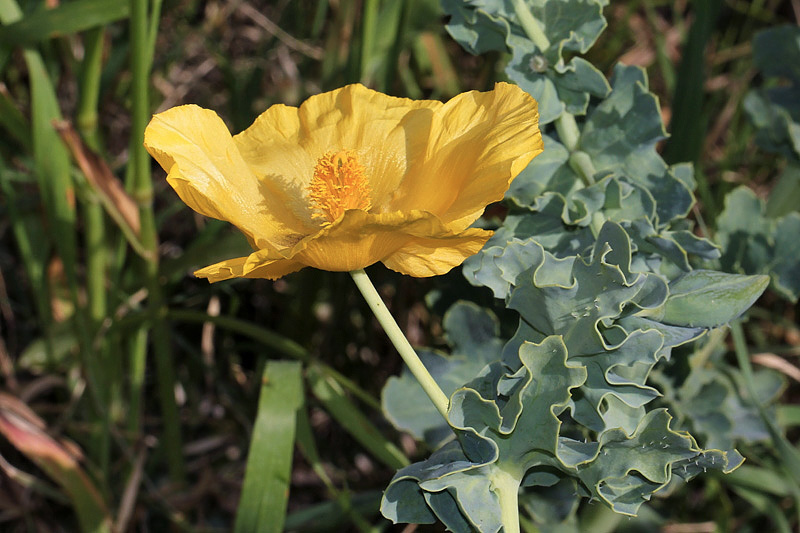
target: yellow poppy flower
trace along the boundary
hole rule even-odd
[[[222,120],[212,111],[188,104],[155,115],[145,131],[145,147],[168,173],[167,180],[187,205],[203,215],[231,222],[246,235],[254,250],[250,256],[226,260],[194,273],[213,282],[238,277],[275,279],[308,266],[331,271],[354,271],[380,261],[393,270],[417,277],[443,274],[480,250],[492,232],[468,227],[481,215],[487,204],[501,199],[513,178],[543,149],[536,101],[513,84],[498,83],[492,91],[464,93],[445,103],[391,97],[356,84],[311,97],[298,108],[274,104],[243,132],[232,137]]]

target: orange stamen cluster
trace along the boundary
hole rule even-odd
[[[370,188],[364,173],[364,168],[358,161],[356,154],[350,151],[342,151],[335,153],[331,152],[326,154],[318,160],[314,170],[314,175],[308,187],[309,195],[314,212],[312,216],[316,218],[323,218],[332,223],[342,216],[346,210],[353,209],[367,210],[371,207]]]

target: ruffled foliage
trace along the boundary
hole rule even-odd
[[[487,287],[520,316],[517,332],[499,351],[495,318],[487,311],[457,303],[449,313],[470,313],[474,334],[464,332],[445,316],[444,328],[454,348],[451,355],[425,353],[451,398],[447,424],[430,409],[415,418],[410,415],[417,389],[406,372],[384,390],[384,409],[399,428],[411,431],[435,451],[426,459],[399,471],[385,493],[381,511],[394,522],[442,522],[453,531],[500,531],[502,514],[511,496],[537,521],[551,525],[572,517],[582,497],[602,502],[617,512],[633,516],[644,502],[678,478],[687,480],[712,468],[729,473],[744,460],[734,447],[739,439],[758,440],[766,434],[754,409],[730,378],[710,367],[683,382],[668,378],[656,368],[678,348],[735,319],[751,306],[769,284],[768,276],[732,274],[699,268],[723,256],[718,245],[696,234],[687,216],[694,204],[692,166],[666,164],[655,148],[666,136],[659,106],[642,69],[617,65],[610,82],[575,54],[587,52],[605,26],[601,0],[513,1],[492,0],[444,1],[449,33],[472,54],[495,50],[511,52],[506,74],[539,100],[542,125],[556,120],[556,128],[544,133],[544,151],[515,179],[505,198],[510,210],[482,251],[464,262],[463,272],[472,285]],[[760,401],[770,401],[780,392],[783,381],[766,372],[759,374]],[[577,139],[562,139],[566,115],[580,116]],[[704,437],[705,448],[680,428],[690,427]],[[531,39],[530,24],[537,24],[547,39]],[[484,362],[486,366],[470,379],[467,375]],[[690,407],[703,401],[705,410]]]
[[[663,409],[645,408],[660,393],[645,382],[655,363],[669,357],[672,348],[700,336],[705,330],[738,317],[764,289],[767,279],[696,270],[669,283],[657,274],[630,271],[631,243],[622,227],[610,221],[602,228],[590,259],[557,260],[533,240],[525,250],[526,270],[511,274],[513,268],[498,271],[508,273],[508,305],[521,314],[519,331],[504,347],[502,360],[486,366],[480,376],[452,394],[449,421],[458,436],[426,460],[399,471],[386,493],[383,511],[392,520],[430,522],[437,518],[456,531],[477,527],[498,515],[501,495],[490,492],[492,478],[511,471],[518,484],[541,500],[550,493],[536,490],[557,484],[574,486],[573,498],[588,497],[603,501],[617,512],[634,515],[641,504],[671,481],[673,473],[685,480],[710,467],[730,471],[743,460],[735,450],[702,450],[690,435],[670,428],[671,416]],[[729,300],[714,313],[702,315],[712,292]],[[384,396],[388,411],[392,411],[391,398]],[[480,531],[498,531],[495,523]],[[402,396],[394,389],[395,402]]]
[[[564,112],[581,115],[585,113],[591,97],[605,97],[609,91],[608,83],[602,73],[587,61],[572,54],[588,52],[607,25],[601,9],[607,2],[599,0],[471,0],[443,0],[442,4],[446,13],[451,16],[447,29],[456,41],[473,54],[479,54],[494,50],[511,52],[512,57],[506,68],[507,76],[538,100],[540,107],[540,124],[551,123]],[[529,17],[533,17],[533,24],[539,24],[547,41],[547,46],[543,49],[526,34],[523,26],[529,23]]]

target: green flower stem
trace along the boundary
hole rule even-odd
[[[389,338],[408,367],[438,411],[447,421],[447,411],[449,402],[447,397],[425,367],[390,313],[386,307],[377,291],[363,268],[350,273],[356,285],[365,299]]]
[[[149,98],[149,88],[151,59],[148,37],[148,22],[152,32],[152,19],[148,19],[148,2],[141,0],[130,0],[131,69],[132,79],[132,115],[130,157],[130,182],[132,194],[139,204],[141,245],[149,253],[141,266],[148,292],[148,303],[154,360],[163,422],[163,439],[168,470],[172,481],[181,482],[185,479],[185,469],[182,451],[181,425],[174,393],[176,379],[172,356],[169,326],[166,320],[166,306],[158,275],[158,239],[154,213],[152,207],[153,193],[149,157],[143,146],[144,129],[150,117]],[[144,369],[144,352],[135,353],[130,366],[137,371]],[[141,400],[142,390],[131,390],[132,399]],[[131,404],[131,411],[137,411],[136,420],[141,405]],[[141,376],[135,376],[134,382],[141,384]],[[145,346],[140,341],[138,345],[140,350]],[[154,12],[150,15],[154,17],[158,14]]]
[[[523,0],[512,0],[512,4],[516,15],[522,27],[526,34],[541,52],[548,50],[550,46],[549,40],[542,29],[539,23],[531,13],[530,10]]]
[[[500,468],[490,474],[493,492],[497,495],[500,505],[500,516],[504,533],[520,533],[519,510],[518,495],[520,484],[520,480],[510,473]]]

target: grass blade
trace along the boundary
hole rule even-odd
[[[396,469],[402,468],[408,464],[408,460],[398,448],[381,434],[379,430],[369,421],[359,409],[346,395],[343,387],[331,376],[326,374],[316,366],[311,366],[308,370],[307,376],[311,389],[316,397],[321,401],[325,408],[344,428],[348,433],[360,443],[377,459],[389,467]]]
[[[52,9],[41,9],[20,20],[0,28],[0,44],[27,47],[34,45],[40,41],[46,40],[57,36],[75,33],[95,27],[105,25],[126,18],[130,12],[128,3],[117,0],[78,0],[64,4]]]
[[[251,442],[242,492],[235,523],[235,533],[256,532],[282,532],[285,519],[296,427],[297,411],[303,403],[301,363],[292,361],[269,361],[265,367],[262,379],[258,411]]]
[[[722,0],[701,0],[692,2],[695,13],[695,19],[690,29],[679,70],[672,105],[672,120],[670,126],[672,135],[665,148],[664,156],[668,163],[673,163],[698,160],[702,150],[708,117],[703,114],[703,107],[706,97],[703,87],[705,79],[705,55],[706,45],[712,35],[722,4]]]

